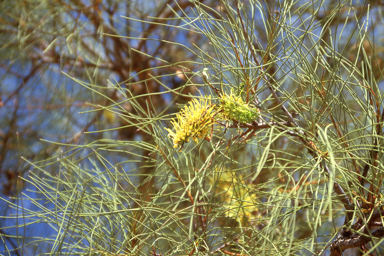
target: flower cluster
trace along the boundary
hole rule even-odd
[[[252,191],[253,189],[243,181],[241,175],[233,175],[229,172],[222,172],[219,180],[217,185],[220,191],[224,191],[223,205],[226,210],[226,216],[234,219],[240,223],[244,224],[245,222],[255,218],[258,213],[257,203],[256,196]]]
[[[241,123],[249,123],[255,120],[259,117],[260,111],[259,109],[251,106],[247,103],[245,103],[241,97],[236,95],[231,91],[232,92],[228,95],[229,94],[224,94],[220,100],[221,102],[222,115],[228,120],[233,120],[237,121]]]
[[[164,128],[169,132],[169,136],[174,139],[173,140],[174,147],[176,148],[183,145],[183,143],[188,142],[192,138],[196,143],[199,138],[204,138],[211,130],[214,122],[215,108],[211,103],[210,96],[208,99],[204,99],[200,100],[194,99],[187,104],[176,116],[176,119],[171,121],[174,127],[174,132],[168,128]]]

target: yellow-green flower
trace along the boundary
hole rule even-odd
[[[249,123],[255,120],[259,117],[260,111],[259,109],[251,106],[247,103],[244,102],[241,96],[235,95],[232,90],[229,95],[225,93],[220,100],[221,102],[222,116],[227,120],[233,120],[242,123]]]
[[[199,138],[204,138],[211,130],[214,122],[215,108],[211,103],[210,96],[208,99],[204,99],[200,100],[194,99],[184,106],[184,108],[176,115],[176,119],[171,121],[174,127],[174,131],[170,130],[172,129],[164,128],[169,132],[169,136],[174,139],[173,140],[174,147],[176,148],[183,145],[183,143],[188,142],[192,138],[196,143]]]
[[[244,182],[241,175],[234,175],[229,172],[222,172],[217,184],[219,191],[223,191],[223,198],[222,203],[226,210],[226,216],[234,219],[239,222],[243,224],[250,220],[255,218],[258,214],[256,194],[253,193],[252,187]]]

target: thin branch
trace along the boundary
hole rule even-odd
[[[331,256],[341,256],[344,250],[361,246],[367,244],[367,243],[372,241],[373,238],[380,238],[384,237],[384,227],[382,227],[371,233],[371,236],[365,235],[361,235],[356,238],[346,239],[338,239],[332,243],[330,250],[331,252]]]
[[[40,69],[41,65],[41,64],[37,65],[33,65],[32,69],[31,70],[28,75],[24,76],[20,85],[3,101],[4,106],[10,99],[11,99],[21,91],[23,87],[27,84],[28,80]]]

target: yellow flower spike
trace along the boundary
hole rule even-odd
[[[224,94],[220,100],[222,104],[221,106],[222,112],[223,117],[227,120],[233,120],[237,121],[241,123],[249,123],[255,120],[259,117],[260,111],[258,108],[253,107],[249,104],[243,101],[242,96],[235,95],[232,90],[230,94]]]
[[[224,192],[224,196],[222,200],[223,205],[226,210],[226,216],[230,218],[234,219],[238,222],[244,224],[248,221],[250,221],[258,217],[257,198],[256,194],[252,192],[253,190],[251,185],[247,184],[244,181],[241,175],[234,175],[229,172],[222,172],[220,178],[217,182],[217,187],[219,190]],[[213,181],[211,178],[211,184]]]
[[[176,113],[176,119],[172,120],[171,122],[174,127],[174,133],[171,129],[165,128],[169,133],[169,137],[173,138],[173,143],[175,148],[181,146],[192,138],[193,141],[198,142],[198,139],[206,137],[206,136],[211,129],[214,123],[215,107],[211,103],[211,99],[210,97],[207,99],[203,99],[199,100],[195,99],[191,100],[177,115]]]

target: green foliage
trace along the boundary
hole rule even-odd
[[[24,181],[29,183],[37,200],[31,194],[24,194],[18,199],[25,204],[9,202],[24,222],[17,226],[45,225],[54,231],[50,236],[42,238],[15,236],[27,252],[36,243],[50,249],[40,254],[58,255],[320,255],[328,249],[332,255],[339,255],[348,248],[355,248],[363,255],[382,254],[383,226],[383,138],[382,133],[384,117],[381,75],[375,78],[372,60],[363,46],[364,40],[371,40],[368,28],[370,15],[380,16],[367,11],[368,6],[362,4],[357,12],[349,1],[284,1],[268,2],[223,0],[207,6],[203,1],[193,1],[191,13],[184,12],[165,24],[164,18],[141,22],[151,25],[160,23],[166,27],[196,33],[210,42],[203,45],[155,38],[151,40],[187,49],[196,59],[192,61],[186,59],[173,63],[157,58],[158,66],[138,71],[122,83],[111,83],[107,90],[116,90],[123,98],[119,100],[111,98],[96,85],[75,81],[113,103],[99,110],[112,112],[142,134],[128,140],[100,139],[81,146],[55,143],[60,146],[73,148],[43,162],[30,163],[34,168]],[[193,95],[169,87],[162,77],[182,75],[180,72],[155,72],[171,66],[177,67],[187,79],[182,88],[196,88]],[[162,85],[162,90],[137,95],[133,93],[138,84],[147,88],[155,84]],[[193,98],[178,111],[174,105],[179,97]],[[47,165],[57,167],[58,175],[45,171]],[[349,58],[353,43],[358,53]],[[197,143],[185,143],[191,138]],[[157,100],[166,102],[159,107]],[[148,55],[137,50],[138,55]],[[19,250],[6,248],[7,252]]]

